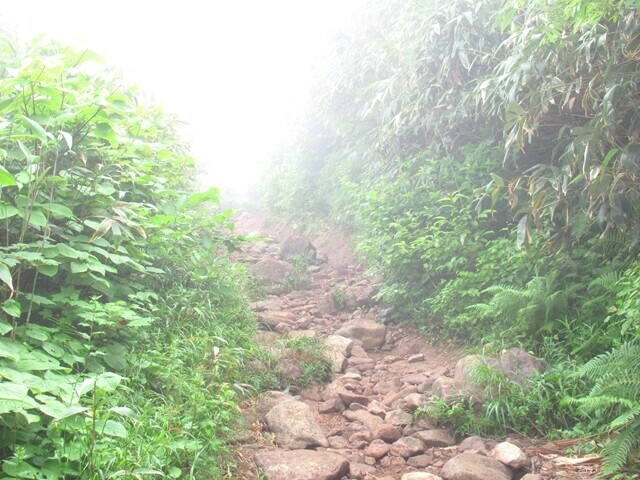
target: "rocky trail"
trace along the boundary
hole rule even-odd
[[[303,390],[273,391],[263,395],[243,409],[249,433],[239,433],[237,451],[239,479],[294,480],[493,480],[596,479],[598,467],[593,457],[569,458],[566,449],[572,442],[557,443],[514,436],[506,439],[458,438],[451,431],[437,427],[429,419],[413,413],[435,395],[448,401],[459,395],[481,395],[471,387],[467,376],[479,360],[501,369],[514,381],[521,381],[545,368],[541,361],[521,350],[509,349],[498,359],[463,355],[444,341],[428,343],[408,327],[381,323],[381,309],[373,298],[379,286],[379,279],[366,276],[349,251],[346,240],[333,231],[312,241],[295,235],[286,227],[265,227],[261,217],[244,213],[235,224],[241,234],[256,231],[274,241],[251,243],[236,259],[248,265],[266,284],[267,297],[253,303],[253,308],[261,326],[259,340],[263,347],[277,352],[278,338],[314,336],[322,338],[334,372],[333,380],[325,385],[314,385]],[[299,254],[310,254],[317,260],[306,269],[310,282],[300,290],[288,291],[281,284],[295,271],[288,259]],[[291,358],[279,366],[290,377],[301,376],[300,363]]]

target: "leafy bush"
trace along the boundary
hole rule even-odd
[[[0,452],[1,478],[102,478],[113,476],[165,475],[173,477],[217,474],[224,436],[235,413],[234,399],[241,390],[238,372],[252,345],[248,334],[254,329],[240,287],[242,275],[226,264],[225,253],[242,239],[231,236],[230,212],[214,213],[209,205],[217,203],[217,191],[189,193],[193,162],[174,130],[175,120],[160,109],[144,104],[134,91],[121,86],[118,74],[102,67],[98,56],[54,45],[13,46],[4,37],[0,41],[0,221]]]

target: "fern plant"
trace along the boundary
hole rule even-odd
[[[631,453],[640,447],[640,339],[636,338],[606,353],[597,356],[588,362],[578,371],[579,375],[585,376],[595,383],[586,397],[570,399],[569,401],[579,404],[584,414],[600,416],[606,423],[606,429],[613,437],[602,449],[604,464],[603,474],[607,475],[615,473],[627,463]]]
[[[504,327],[504,330],[517,335],[523,334],[531,338],[553,330],[554,326],[568,313],[570,296],[573,290],[569,288],[560,288],[556,287],[555,274],[544,277],[540,276],[532,278],[524,288],[506,285],[493,285],[484,291],[493,295],[488,303],[481,303],[470,306],[469,309],[478,314],[483,318],[497,318]]]

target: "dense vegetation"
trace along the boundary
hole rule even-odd
[[[634,459],[640,444],[640,262],[640,19],[637,2],[592,0],[455,0],[447,5],[429,0],[390,0],[371,3],[358,28],[338,38],[329,67],[319,71],[311,112],[294,139],[275,157],[267,183],[266,202],[274,209],[309,224],[328,218],[352,230],[359,240],[359,249],[373,270],[386,280],[379,298],[390,305],[394,320],[412,323],[429,334],[445,334],[496,349],[517,344],[544,356],[552,366],[536,383],[536,395],[516,394],[485,413],[511,428],[549,432],[560,430],[569,435],[599,434],[605,448],[605,473],[612,473]]]
[[[49,479],[88,478],[220,478],[231,465],[224,447],[237,413],[237,400],[245,388],[243,363],[252,354],[254,322],[244,297],[244,271],[226,260],[228,252],[244,239],[233,235],[229,212],[216,210],[217,191],[188,192],[193,181],[193,162],[174,129],[176,120],[158,108],[149,105],[133,90],[124,86],[116,73],[105,69],[95,55],[53,45],[18,46],[2,38],[0,50],[0,478]]]

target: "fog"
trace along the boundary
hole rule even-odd
[[[271,154],[289,131],[305,104],[311,81],[311,66],[316,59],[326,53],[330,41],[337,31],[348,27],[363,4],[363,0],[327,0],[319,2],[289,0],[229,2],[166,2],[132,1],[90,2],[75,0],[55,2],[38,0],[4,2],[0,17],[3,30],[24,40],[38,34],[95,51],[105,57],[109,65],[122,69],[127,82],[134,83],[186,123],[182,129],[198,161],[202,186],[217,185],[230,192],[241,193],[251,192]]]

